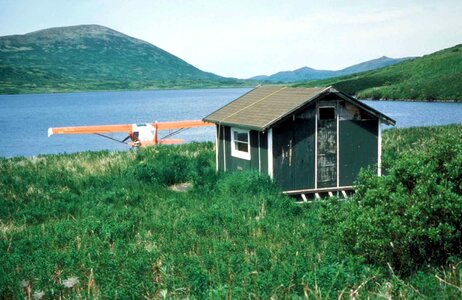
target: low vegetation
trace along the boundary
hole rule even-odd
[[[267,178],[252,172],[215,174],[213,143],[195,143],[178,146],[161,146],[120,153],[98,152],[18,158],[0,159],[0,298],[62,298],[73,297],[96,298],[207,298],[250,299],[309,298],[322,299],[421,298],[460,299],[462,295],[461,219],[462,213],[462,125],[389,130],[384,133],[384,164],[386,175],[380,178],[365,171],[358,182],[358,192],[348,201],[328,200],[302,205],[278,193],[277,187]],[[186,192],[171,191],[169,185],[191,182],[193,186]]]
[[[460,82],[462,82],[462,44],[446,49],[415,59],[406,61],[392,66],[357,74],[298,84],[294,86],[301,87],[328,86],[332,85],[345,92],[360,98],[379,99],[412,99],[436,101],[441,100],[455,100],[462,101],[462,91],[460,87]]]

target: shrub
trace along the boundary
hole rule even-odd
[[[211,192],[213,191],[218,179],[218,175],[215,168],[215,159],[213,151],[205,151],[198,154],[193,163],[193,174],[192,178],[194,187],[198,190],[203,193]]]
[[[439,266],[445,264],[448,258],[459,255],[462,251],[462,144],[453,136],[449,135],[445,137],[439,137],[427,143],[420,149],[401,154],[391,166],[386,176],[378,177],[371,172],[363,172],[359,179],[357,192],[350,201],[343,205],[342,209],[338,209],[339,203],[330,203],[324,206],[324,227],[331,232],[335,239],[341,240],[347,252],[364,257],[367,262],[391,267],[403,274],[409,274],[424,264]]]
[[[131,171],[137,179],[143,182],[164,185],[171,185],[188,181],[191,177],[192,169],[191,171],[192,165],[191,158],[181,154],[173,149],[168,148],[167,147],[157,147],[160,148],[156,151],[149,149],[141,149],[137,158],[138,164],[132,167]]]
[[[127,175],[132,176],[142,183],[157,184],[167,186],[179,183],[183,183],[191,181],[199,187],[210,187],[214,185],[216,181],[216,175],[214,163],[213,143],[193,143],[177,146],[167,146],[159,145],[155,147],[137,149],[136,158],[126,172]]]

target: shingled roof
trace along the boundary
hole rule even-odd
[[[204,118],[204,121],[223,125],[243,127],[263,131],[271,127],[276,123],[310,103],[329,93],[336,93],[344,99],[354,103],[389,124],[394,125],[395,121],[352,97],[337,90],[331,87],[323,88],[296,88],[276,86],[261,86],[252,90]]]

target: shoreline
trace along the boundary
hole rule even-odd
[[[130,89],[96,90],[71,90],[65,91],[67,90],[59,91],[55,90],[40,92],[40,91],[17,93],[1,93],[0,91],[0,96],[9,96],[32,95],[55,94],[67,94],[88,93],[111,92],[131,92],[154,91],[179,90],[191,90],[210,89],[214,89],[247,88],[254,88],[256,85],[224,85],[220,86],[209,86],[197,87],[193,86],[189,87],[182,87],[160,88],[134,89]]]
[[[455,99],[451,99],[433,100],[413,99],[394,99],[384,98],[380,99],[364,98],[357,98],[358,100],[375,101],[380,102],[384,101],[403,102],[419,102],[438,103],[462,103],[462,99],[459,100]]]
[[[0,92],[0,96],[11,96],[32,95],[55,94],[68,94],[89,93],[112,92],[131,92],[154,91],[181,90],[193,90],[208,89],[206,90],[214,89],[253,88],[257,87],[254,85],[224,85],[220,86],[212,86],[194,87],[196,86],[186,87],[157,88],[149,89],[151,88],[143,89],[124,89],[102,90],[80,90],[58,91],[28,92],[22,93],[4,94]],[[383,101],[406,102],[419,102],[442,103],[462,103],[462,99],[438,99],[434,100],[416,99],[405,99],[383,98],[379,99],[365,98],[354,97],[359,100],[372,101],[376,101],[378,102]]]

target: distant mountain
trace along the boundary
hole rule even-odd
[[[47,92],[54,92],[88,90],[103,90],[157,88],[188,87],[226,85],[235,85],[243,82],[232,78],[226,78],[210,73],[202,71],[181,59],[151,44],[99,25],[82,25],[76,26],[46,29],[22,35],[0,36],[0,93]]]
[[[273,83],[278,82],[286,83],[291,82],[305,81],[322,79],[352,74],[376,69],[395,64],[405,60],[411,59],[412,57],[394,59],[384,56],[383,57],[358,64],[337,71],[325,70],[318,70],[306,67],[291,71],[282,71],[269,76],[261,75],[250,78],[248,80],[253,80],[264,81]]]
[[[406,60],[414,59],[415,57],[396,58],[391,58],[386,56],[382,56],[382,57],[354,65],[343,69],[337,72],[340,74],[335,76],[344,75],[348,75],[356,73],[368,71],[377,69],[396,64]]]
[[[282,71],[269,76],[263,75],[256,76],[248,79],[251,80],[256,80],[269,82],[273,83],[280,82],[284,82],[284,83],[319,79],[333,77],[335,72],[335,71],[322,70],[318,70],[307,67],[304,67],[299,69],[291,71]]]
[[[407,99],[428,100],[432,101],[441,100],[455,100],[462,101],[462,44],[411,60],[405,61],[401,63],[383,68],[352,75],[333,78],[297,84],[295,86],[303,87],[326,86],[334,86],[350,94],[355,95],[360,98],[385,99]]]

